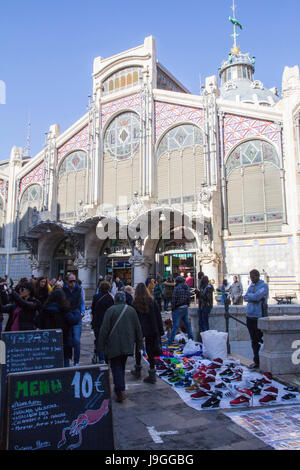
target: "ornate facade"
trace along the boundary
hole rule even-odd
[[[256,267],[268,278],[271,293],[280,290],[300,291],[300,141],[299,137],[300,111],[300,79],[298,66],[284,69],[281,98],[276,88],[267,90],[262,83],[254,78],[254,59],[238,50],[230,54],[219,70],[219,76],[207,77],[202,95],[193,95],[157,61],[154,37],[147,37],[143,45],[106,59],[99,57],[94,60],[93,89],[87,113],[62,134],[57,124],[50,127],[45,148],[33,158],[24,157],[20,148],[12,148],[10,160],[0,164],[0,204],[1,226],[0,275],[8,274],[14,279],[33,274],[55,277],[68,271],[76,271],[88,293],[93,293],[98,275],[107,273],[118,275],[135,284],[146,279],[147,273],[176,274],[181,271],[197,273],[201,269],[218,283],[224,278],[239,275],[246,287],[249,270]],[[115,236],[105,240],[99,238],[96,228],[109,221],[115,222]],[[168,227],[171,236],[165,236]]]

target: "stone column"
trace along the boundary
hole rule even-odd
[[[274,374],[299,374],[300,370],[300,316],[294,316],[284,315],[282,316],[274,316],[258,319],[258,328],[263,331],[264,346],[260,356],[260,367],[262,371]]]
[[[151,259],[139,253],[138,250],[134,250],[134,255],[130,257],[129,261],[133,268],[133,270],[134,287],[139,283],[144,283],[146,280],[148,275],[149,267],[151,264]]]
[[[203,253],[199,255],[199,260],[202,266],[202,269],[205,275],[208,276],[209,280],[214,279],[218,285],[219,275],[219,265],[221,261],[221,256],[215,253]]]
[[[78,277],[82,282],[82,286],[84,290],[85,294],[85,301],[91,301],[96,289],[96,275],[95,271],[96,267],[96,261],[94,260],[83,258],[79,256],[74,262],[74,266],[76,266],[78,270]]]

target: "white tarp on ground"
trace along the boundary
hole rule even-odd
[[[240,365],[238,361],[230,358],[224,361],[224,366],[220,369],[216,369],[216,381],[210,384],[212,392],[214,389],[214,385],[220,383],[222,379],[219,374],[226,368],[225,366],[231,363],[236,363],[237,367],[243,370],[242,382],[237,382],[235,381],[228,385],[228,390],[222,389],[220,390],[223,394],[219,407],[223,409],[236,409],[237,407],[232,407],[229,402],[241,394],[236,389],[248,388],[253,386],[252,380],[260,379],[264,376],[258,372],[251,371],[246,367]],[[268,406],[272,406],[280,404],[300,404],[300,393],[290,392],[283,389],[287,386],[273,380],[271,384],[265,385],[263,389],[270,387],[274,387],[278,388],[278,394],[277,399],[272,402]],[[164,376],[160,378],[168,383],[187,405],[198,410],[204,410],[201,406],[209,397],[199,400],[193,400],[190,393],[186,392],[184,388],[181,388],[169,383],[167,379]],[[267,394],[262,391],[260,395],[253,395],[253,397],[250,401],[250,407],[265,407],[266,405],[259,404],[259,399]],[[193,358],[198,366],[202,364],[207,365],[211,363],[210,360]],[[282,400],[282,396],[289,394],[287,393],[292,393],[296,395],[296,399],[290,400],[288,401]],[[217,409],[215,408],[204,408],[205,410],[210,409]],[[239,408],[246,408],[242,404]],[[162,371],[157,374],[160,375]]]

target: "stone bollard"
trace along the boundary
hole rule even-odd
[[[291,316],[286,315],[282,316],[272,316],[258,319],[258,328],[263,331],[263,336],[264,344],[262,352],[260,354],[260,369],[265,372],[269,372],[273,374],[293,374],[300,373],[300,316]]]
[[[198,309],[196,308],[189,308],[189,319],[191,323],[191,325],[194,341],[198,342],[199,340],[199,322]]]

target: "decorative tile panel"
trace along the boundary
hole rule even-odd
[[[174,124],[182,122],[191,122],[200,126],[203,127],[203,110],[201,109],[173,104],[160,102],[158,100],[155,104],[155,128],[156,142],[164,131]]]
[[[20,192],[22,192],[25,187],[30,184],[35,183],[42,183],[44,174],[44,162],[41,162],[37,167],[30,171],[27,175],[22,178],[20,185]]]
[[[141,94],[134,94],[117,100],[112,101],[103,105],[101,111],[102,111],[101,116],[102,128],[111,116],[118,111],[124,110],[124,111],[129,109],[134,111],[141,115]]]
[[[224,119],[224,140],[225,156],[229,153],[234,146],[244,139],[252,137],[264,137],[268,139],[278,146],[279,144],[279,132],[275,123],[270,121],[260,120],[245,117],[236,115],[225,114]]]
[[[5,198],[5,194],[6,194],[6,198],[7,198],[8,188],[8,182],[7,182],[4,180],[0,179],[0,193],[3,198]],[[7,185],[7,194],[6,191],[6,183]]]
[[[63,146],[58,149],[58,154],[57,158],[59,162],[64,155],[69,152],[73,150],[84,149],[82,150],[87,150],[88,146],[88,126],[87,126],[82,129],[82,130],[67,141]]]

